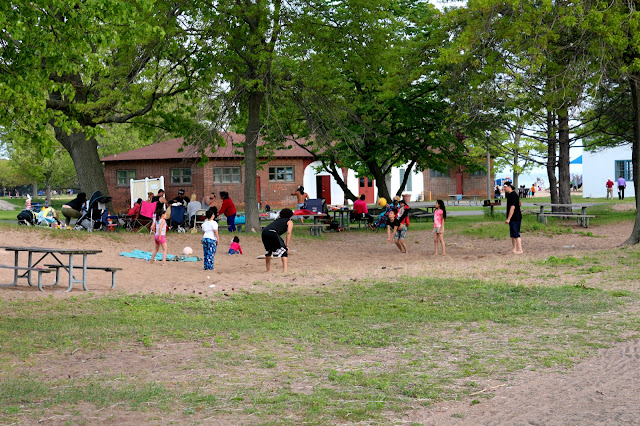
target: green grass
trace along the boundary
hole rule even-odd
[[[478,379],[485,377],[499,378],[524,368],[567,367],[594,349],[639,335],[640,323],[635,316],[624,313],[627,305],[638,302],[638,295],[629,291],[610,292],[581,286],[543,288],[517,287],[499,283],[402,277],[396,282],[374,282],[340,287],[239,295],[218,300],[172,295],[129,295],[99,298],[89,295],[64,299],[0,301],[0,408],[0,423],[13,420],[55,407],[63,411],[83,402],[100,408],[122,403],[128,409],[180,413],[177,422],[187,421],[185,416],[209,416],[221,412],[251,415],[263,422],[287,418],[318,424],[342,422],[382,422],[391,413],[401,413],[414,406],[460,397],[478,390]],[[122,347],[135,347],[144,352],[172,342],[199,342],[201,346],[186,366],[176,360],[168,376],[188,377],[178,382],[136,378],[136,370],[122,366],[120,371],[98,372],[82,378],[61,377],[51,380],[24,371],[24,366],[33,365],[38,372],[44,357],[65,359],[77,349],[96,355],[117,353]],[[309,383],[308,391],[299,393],[294,385]],[[184,376],[190,370],[199,374]]]
[[[16,206],[16,207],[13,211],[7,210],[6,211],[0,210],[0,220],[15,220],[17,223],[17,219],[16,217],[21,210],[25,209],[25,198],[17,198],[0,197],[0,200],[4,200]],[[60,212],[62,205],[72,199],[69,197],[56,197],[51,200],[53,208]],[[32,200],[33,203],[42,203],[44,206],[45,198],[39,197]]]

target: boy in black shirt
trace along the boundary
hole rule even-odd
[[[512,239],[513,254],[523,254],[520,232],[522,218],[519,198],[512,185],[507,182],[504,186],[504,191],[507,199],[506,214],[507,217],[505,223],[509,225],[511,239]]]

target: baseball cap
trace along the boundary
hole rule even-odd
[[[181,189],[178,191],[178,195],[183,195],[185,194],[185,190],[183,189]]]

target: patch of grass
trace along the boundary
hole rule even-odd
[[[546,259],[541,261],[534,261],[534,263],[543,265],[560,266],[580,266],[584,265],[584,261],[571,256],[561,257],[551,256]]]
[[[381,422],[391,413],[474,392],[478,378],[500,375],[528,367],[540,368],[570,365],[592,349],[609,344],[640,329],[639,322],[621,312],[626,304],[639,298],[632,292],[608,292],[576,286],[545,288],[514,286],[471,280],[447,280],[400,277],[398,282],[370,282],[328,290],[244,294],[217,301],[189,296],[161,295],[124,295],[100,298],[90,295],[65,299],[1,301],[0,340],[4,357],[0,362],[0,407],[6,407],[0,419],[27,418],[38,409],[67,407],[84,402],[99,407],[123,404],[134,409],[170,410],[184,421],[202,419],[220,412],[245,413],[265,422],[286,417],[317,424],[344,422]],[[94,375],[87,379],[46,380],[23,373],[38,352],[69,353],[78,348],[113,352],[122,345],[132,345],[146,351],[147,344],[174,342],[209,342],[195,346],[199,352],[185,364],[176,363],[174,374],[184,378],[178,382],[151,382],[122,366],[129,381]],[[24,360],[20,372],[9,368],[18,359]],[[306,392],[295,391],[295,384],[308,383]],[[182,371],[203,371],[202,375],[185,376]]]

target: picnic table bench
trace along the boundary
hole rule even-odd
[[[428,222],[429,219],[434,217],[434,213],[436,206],[434,205],[432,206],[427,206],[419,208],[409,210],[409,218],[414,219],[420,222],[424,219]]]
[[[469,206],[474,205],[479,205],[478,200],[479,196],[477,195],[471,195],[455,194],[451,194],[447,196],[451,199],[447,201],[447,205],[455,205],[453,206],[459,205],[461,200],[467,199],[469,202]]]
[[[90,266],[86,266],[86,270],[102,270],[106,272],[112,272],[112,284],[110,288],[114,289],[116,285],[116,272],[122,270],[122,268],[114,267],[106,267]],[[69,265],[53,264],[48,264],[44,265],[51,271],[56,270],[56,283],[59,278],[60,268],[62,268],[69,272]],[[83,269],[83,266],[75,265],[72,269]],[[84,290],[87,290],[86,285]]]
[[[595,204],[569,204],[535,203],[533,204],[541,208],[536,214],[538,222],[542,222],[547,225],[549,217],[554,217],[566,219],[576,219],[577,223],[587,229],[589,225],[589,219],[597,217],[594,215],[586,215],[586,209],[593,206]],[[565,212],[558,211],[554,212],[544,210],[549,207],[564,208],[570,210]],[[581,212],[573,212],[571,209],[580,207]]]
[[[37,272],[37,285],[40,290],[42,290],[42,273],[49,273],[54,271],[51,269],[32,267],[24,267],[12,265],[6,265],[0,264],[0,268],[5,269],[10,269],[14,270],[14,282],[11,284],[0,284],[0,287],[8,287],[15,286],[19,277],[19,271],[33,272]],[[33,285],[30,282],[29,285]]]

